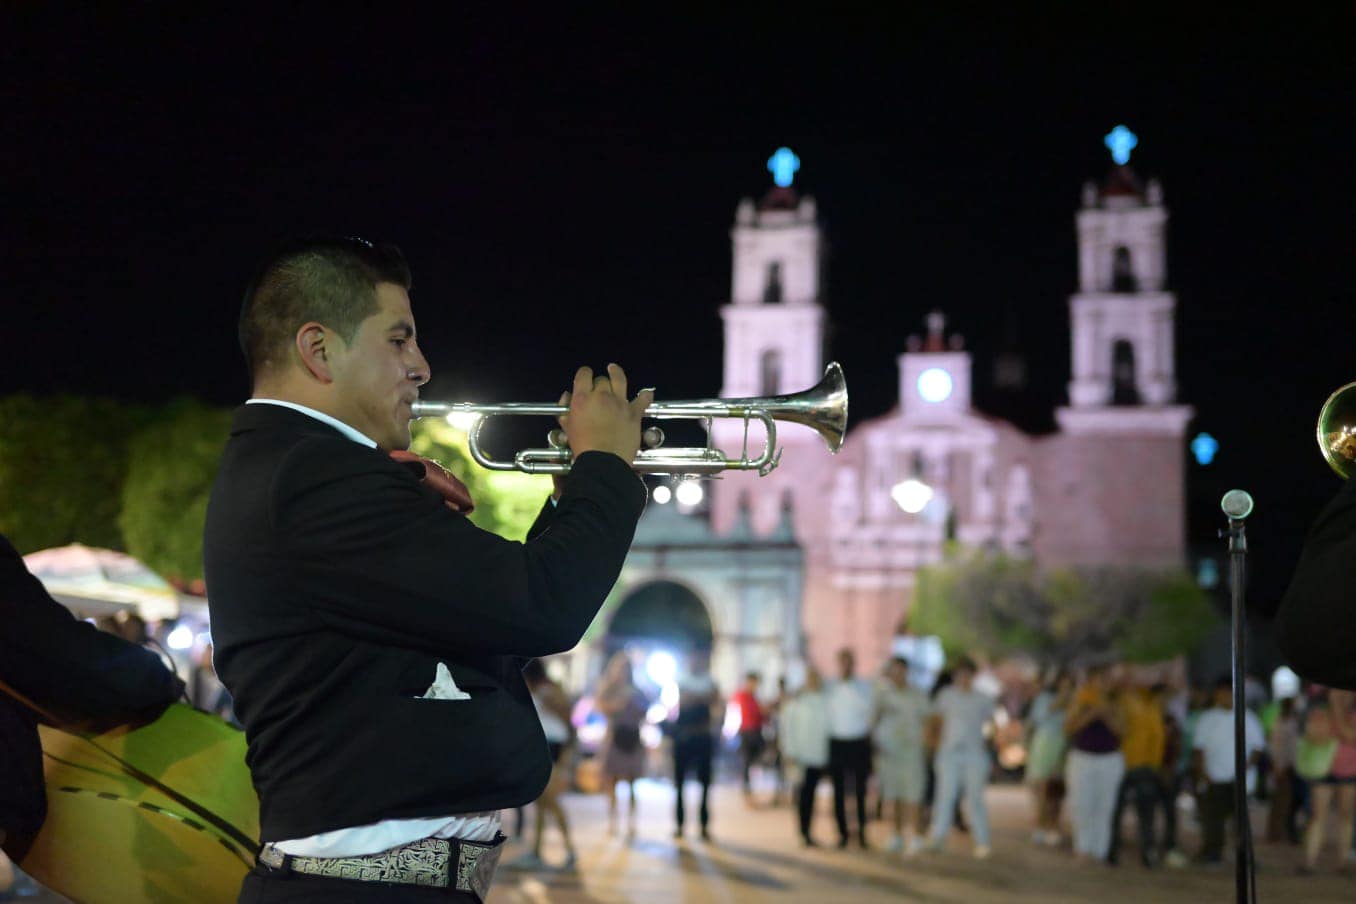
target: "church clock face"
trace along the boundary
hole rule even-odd
[[[917,391],[924,400],[931,403],[939,403],[949,398],[953,390],[953,379],[947,370],[939,367],[932,367],[923,371],[917,378]]]

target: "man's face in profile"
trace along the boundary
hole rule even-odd
[[[345,346],[340,339],[331,359],[337,406],[342,412],[341,419],[377,442],[383,450],[406,449],[410,443],[411,406],[418,397],[418,389],[429,379],[429,367],[416,342],[414,321],[407,292],[396,284],[382,283],[375,288],[379,310],[362,322],[351,343]]]

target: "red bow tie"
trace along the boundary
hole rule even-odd
[[[393,450],[388,454],[392,459],[405,465],[426,485],[438,491],[443,497],[448,508],[455,512],[468,514],[474,510],[474,504],[468,489],[461,481],[436,462],[405,450]]]

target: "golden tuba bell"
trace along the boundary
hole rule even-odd
[[[1317,440],[1323,457],[1337,474],[1344,479],[1349,478],[1356,465],[1356,383],[1348,383],[1331,394],[1320,411],[1316,431]]]
[[[776,443],[776,421],[796,423],[812,428],[823,438],[831,454],[842,446],[847,423],[848,397],[841,366],[831,362],[817,386],[794,394],[751,398],[656,402],[644,411],[648,419],[697,419],[732,418],[745,422],[742,453],[733,459],[711,445],[709,428],[707,446],[663,449],[664,432],[654,425],[643,430],[641,449],[632,465],[638,472],[686,475],[714,474],[724,470],[753,470],[764,476],[776,467],[782,454]],[[557,416],[568,411],[567,405],[522,403],[482,404],[420,401],[413,404],[414,418],[464,415],[475,417],[467,432],[470,455],[480,465],[492,470],[561,474],[570,471],[571,452],[562,430],[551,430],[547,448],[518,451],[512,461],[495,460],[484,453],[480,440],[481,431],[491,417],[509,415],[540,415]],[[750,456],[748,448],[748,424],[761,421],[766,431],[765,447],[758,456]]]

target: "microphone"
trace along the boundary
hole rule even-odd
[[[1233,521],[1240,521],[1247,518],[1253,509],[1254,505],[1251,495],[1242,489],[1234,489],[1225,494],[1221,502],[1221,510]]]

